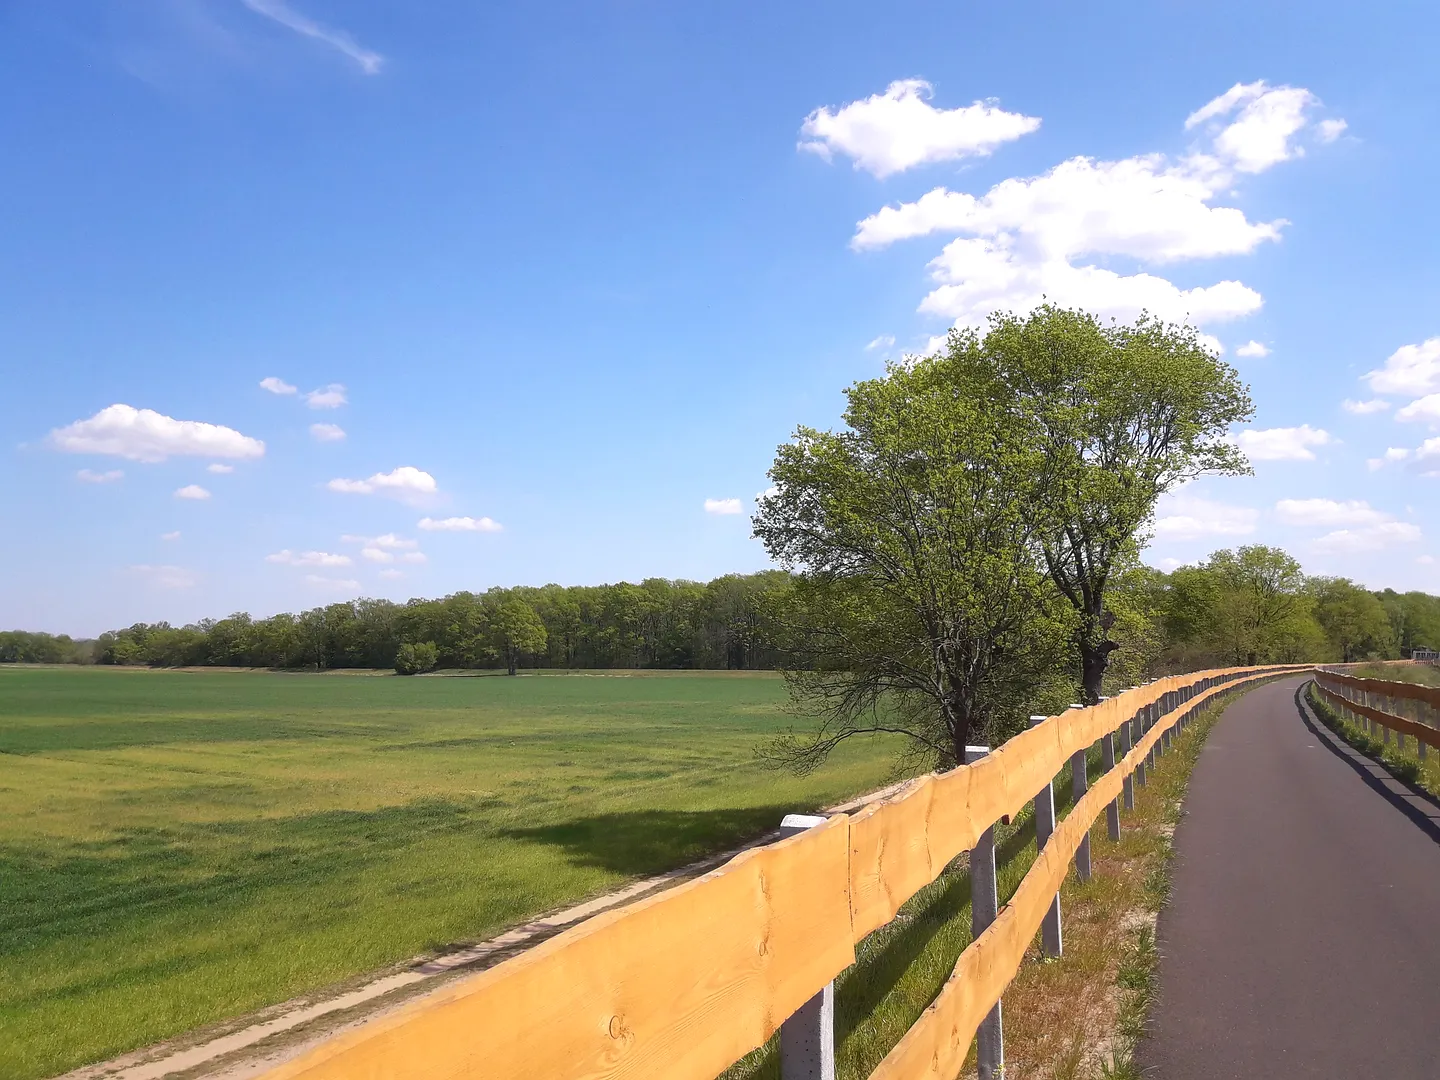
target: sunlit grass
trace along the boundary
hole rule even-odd
[[[91,669],[0,669],[0,1077],[41,1077],[301,994],[451,943],[482,939],[527,917],[718,850],[772,828],[786,812],[818,808],[879,785],[889,777],[891,744],[856,741],[807,779],[766,771],[753,760],[754,745],[784,726],[782,682],[772,676],[695,673],[639,677],[358,678],[269,674],[121,672]]]

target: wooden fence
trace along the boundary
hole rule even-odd
[[[1315,673],[1316,684],[1323,698],[1389,744],[1393,732],[1403,752],[1407,735],[1416,739],[1418,756],[1425,759],[1429,745],[1440,747],[1440,687],[1395,681],[1354,677],[1332,669],[1320,668]]]
[[[936,878],[957,855],[975,847],[996,822],[1016,814],[1072,760],[1103,739],[1107,768],[1054,830],[1008,904],[963,952],[937,998],[872,1074],[872,1080],[911,1080],[958,1076],[978,1027],[999,1001],[1056,898],[1069,864],[1108,805],[1112,830],[1118,828],[1118,799],[1134,778],[1143,784],[1145,764],[1168,748],[1171,737],[1208,699],[1245,682],[1305,670],[1308,665],[1214,670],[1163,679],[1102,702],[1045,719],[972,764],[914,780],[889,798],[832,818],[793,837],[743,853],[712,873],[635,904],[597,916],[511,960],[462,980],[343,1035],[266,1074],[269,1080],[434,1080],[442,1078],[556,1078],[560,1080],[709,1080],[765,1041],[855,960],[855,943],[893,919],[904,902]]]

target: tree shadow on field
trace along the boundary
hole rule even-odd
[[[627,875],[644,875],[666,871],[761,836],[777,828],[786,813],[794,812],[795,806],[767,806],[700,811],[648,810],[601,814],[538,827],[500,831],[504,838],[562,848],[576,865],[596,867]]]

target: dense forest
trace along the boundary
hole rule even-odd
[[[781,570],[728,576],[704,583],[653,578],[634,584],[502,588],[399,603],[365,598],[258,620],[242,613],[190,625],[138,624],[88,640],[19,631],[0,633],[0,662],[181,666],[231,666],[287,669],[396,668],[416,670],[480,668],[667,668],[762,669],[785,665],[769,627],[770,614],[793,579]],[[1440,598],[1422,592],[1369,591],[1344,578],[1306,577],[1296,561],[1280,549],[1253,546],[1217,552],[1201,564],[1164,573],[1136,564],[1119,577],[1109,599],[1116,613],[1113,681],[1131,682],[1163,673],[1219,665],[1277,661],[1386,659],[1407,656],[1413,649],[1440,646]]]

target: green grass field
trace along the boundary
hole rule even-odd
[[[482,939],[526,917],[717,850],[775,826],[783,813],[832,803],[885,782],[893,746],[877,740],[847,742],[825,768],[804,779],[766,771],[751,758],[755,744],[786,725],[781,681],[770,675],[713,673],[402,679],[377,677],[88,669],[0,668],[0,1077],[43,1077],[309,991],[450,943]]]

